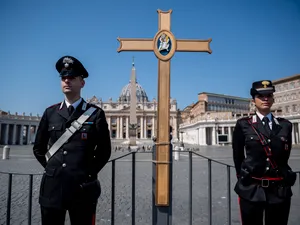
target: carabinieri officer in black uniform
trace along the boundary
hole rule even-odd
[[[292,134],[292,124],[287,120],[283,118],[277,118],[272,115],[271,108],[274,102],[273,92],[275,92],[275,88],[269,80],[254,82],[250,92],[256,107],[256,113],[252,116],[239,119],[236,124],[233,134],[232,146],[233,148],[233,157],[238,180],[235,186],[235,191],[239,197],[242,225],[263,225],[263,216],[265,213],[265,225],[287,225],[289,214],[292,194],[291,187],[295,184],[296,175],[291,169],[288,163],[292,146],[291,144]]]
[[[88,103],[81,98],[81,90],[85,84],[84,79],[88,77],[88,73],[80,61],[71,56],[64,56],[57,61],[56,68],[61,78],[61,87],[66,99],[62,102],[54,105],[47,108],[43,114],[37,131],[36,138],[33,148],[33,152],[36,158],[45,169],[42,179],[40,189],[39,201],[41,208],[42,225],[64,225],[66,212],[68,211],[72,225],[90,225],[95,224],[95,212],[98,199],[101,193],[101,188],[97,176],[100,170],[105,166],[109,159],[111,154],[111,143],[108,126],[104,111],[100,108],[94,105]]]

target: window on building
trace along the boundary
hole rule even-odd
[[[151,117],[147,117],[146,121],[147,119],[147,124],[151,124],[152,122],[152,118]]]
[[[296,83],[292,82],[290,84],[290,89],[294,89],[295,88],[295,84]]]
[[[297,105],[294,104],[292,107],[293,112],[297,112]]]
[[[285,112],[288,113],[289,111],[289,106],[285,106]]]
[[[116,123],[117,122],[116,119],[117,121],[116,117],[112,117],[111,119],[111,123]]]

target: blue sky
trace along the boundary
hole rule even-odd
[[[0,4],[0,75],[1,79],[0,98],[0,109],[11,112],[41,114],[45,108],[64,99],[60,87],[60,80],[54,64],[62,55],[74,55],[85,65],[90,75],[82,92],[84,98],[94,96],[101,97],[104,101],[110,98],[117,99],[123,87],[129,82],[132,56],[135,57],[138,81],[146,91],[149,99],[157,97],[157,60],[153,52],[125,52],[117,53],[118,44],[117,37],[153,38],[158,30],[158,20],[157,9],[173,10],[171,29],[176,38],[207,39],[212,37],[211,48],[214,53],[176,53],[171,62],[171,97],[177,99],[179,108],[183,108],[189,104],[197,101],[198,92],[210,92],[245,97],[249,97],[249,90],[253,81],[264,79],[276,79],[300,73],[300,0],[216,0],[206,1],[200,0],[172,1],[142,0],[112,1],[80,1],[60,0],[44,1],[2,0]]]

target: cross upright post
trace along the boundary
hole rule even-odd
[[[206,52],[211,54],[210,43],[213,39],[203,40],[176,39],[171,30],[171,16],[172,10],[165,11],[157,10],[159,22],[158,23],[158,31],[153,38],[138,39],[136,38],[118,38],[120,45],[116,52],[127,51],[153,51],[158,59],[158,108],[157,129],[156,152],[156,185],[155,202],[156,206],[169,206],[170,202],[170,175],[170,159],[171,155],[170,148],[170,61],[176,52]]]

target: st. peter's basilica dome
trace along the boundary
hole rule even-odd
[[[136,80],[136,92],[137,102],[147,102],[149,101],[147,96],[146,92],[138,82]],[[123,87],[119,98],[119,101],[126,102],[130,102],[131,92],[131,82],[128,83],[128,84]]]

